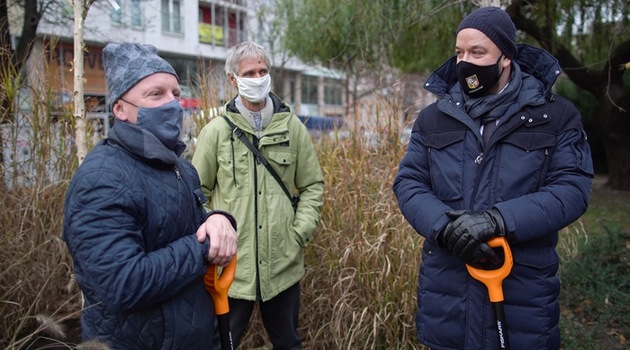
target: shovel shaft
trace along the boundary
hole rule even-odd
[[[229,311],[228,290],[233,281],[236,268],[237,259],[235,256],[227,267],[225,267],[219,276],[218,266],[214,265],[209,267],[204,277],[204,282],[206,290],[210,293],[214,303],[216,319],[218,323],[222,350],[234,350],[231,331],[230,331],[228,315]]]
[[[233,340],[232,338],[232,334],[230,330],[228,314],[224,314],[222,315],[218,315],[217,318],[220,333],[221,349],[224,350],[234,350]]]
[[[475,268],[469,265],[466,266],[470,275],[474,278],[481,282],[487,287],[490,301],[493,305],[500,348],[503,349],[510,349],[508,338],[508,329],[505,320],[505,316],[502,303],[504,299],[502,287],[502,282],[511,272],[513,265],[513,259],[511,251],[506,239],[502,237],[495,238],[487,242],[490,247],[497,248],[502,248],[504,253],[504,262],[502,266],[494,270],[486,270]]]
[[[502,302],[495,302],[491,304],[493,304],[494,312],[496,320],[496,325],[498,337],[500,348],[508,350],[510,349],[508,337],[507,326]]]

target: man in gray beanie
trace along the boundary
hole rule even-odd
[[[180,157],[185,147],[179,140],[182,116],[178,78],[172,66],[159,56],[153,46],[128,43],[107,45],[103,51],[103,59],[115,122],[106,139],[97,144],[77,170],[68,189],[65,202],[63,236],[73,260],[76,279],[83,292],[84,306],[81,317],[83,339],[104,342],[112,349],[212,349],[214,321],[212,299],[204,288],[203,276],[210,264],[226,266],[236,254],[236,222],[230,214],[220,211],[207,212],[203,207],[205,198],[201,190],[198,174],[190,162]]]
[[[393,187],[401,212],[417,232],[425,238],[419,280],[416,326],[419,340],[432,349],[498,349],[510,344],[512,349],[558,349],[560,345],[558,257],[555,251],[559,230],[575,221],[586,211],[593,172],[590,150],[578,111],[570,102],[552,93],[551,88],[561,71],[556,59],[544,50],[527,45],[516,45],[516,29],[507,12],[495,7],[484,7],[474,11],[464,18],[457,29],[455,55],[430,75],[424,88],[440,97],[437,101],[421,111],[413,127],[407,153],[402,159]],[[486,286],[469,276],[466,265],[482,269],[496,269],[503,264],[503,253],[490,248],[487,242],[497,237],[507,240],[514,258],[511,273],[503,282],[505,322],[499,332]]]

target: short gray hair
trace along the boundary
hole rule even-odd
[[[226,74],[233,73],[235,76],[241,62],[244,58],[262,58],[269,69],[271,66],[271,60],[269,55],[265,49],[260,45],[250,41],[246,41],[231,47],[226,57],[225,70]]]

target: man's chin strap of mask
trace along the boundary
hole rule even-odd
[[[121,97],[122,98],[118,98],[121,100],[137,108],[141,108],[139,106],[129,101],[128,101]]]

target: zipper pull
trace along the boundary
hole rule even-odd
[[[181,176],[180,172],[177,166],[174,167],[174,168],[176,175],[179,181],[180,180],[182,179]]]
[[[483,156],[483,152],[481,152],[476,158],[474,162],[478,165],[480,165],[484,158]]]

